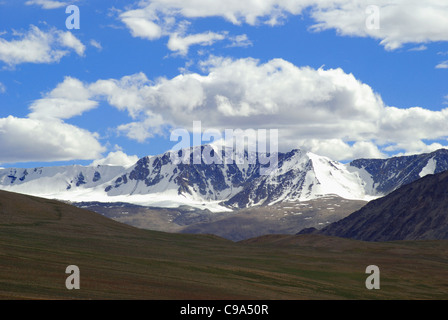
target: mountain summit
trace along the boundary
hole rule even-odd
[[[260,173],[263,166],[258,155],[251,161],[251,155],[245,152],[241,163],[234,162],[230,163],[211,164],[201,163],[194,164],[192,160],[186,163],[174,163],[168,153],[155,157],[142,158],[113,182],[104,189],[109,196],[136,195],[141,195],[161,193],[169,193],[175,196],[180,196],[201,201],[216,201],[229,208],[241,208],[259,205],[267,205],[286,200],[307,200],[330,194],[338,195],[345,198],[358,199],[365,197],[362,182],[356,173],[351,173],[341,164],[330,159],[299,150],[294,150],[287,153],[278,153],[276,169],[266,176]],[[189,157],[194,157],[192,152]]]

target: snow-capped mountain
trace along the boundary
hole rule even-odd
[[[205,146],[190,149],[190,161],[175,163],[171,157],[170,152],[157,156],[143,157],[129,168],[104,166],[73,166],[25,169],[0,169],[0,189],[53,198],[75,201],[91,201],[124,202],[160,206],[174,206],[182,204],[205,207],[214,210],[223,210],[227,208],[239,208],[257,205],[266,205],[285,200],[302,200],[313,199],[322,195],[333,194],[352,199],[365,199],[361,180],[356,173],[349,172],[344,165],[326,158],[298,150],[275,154],[279,169],[266,176],[260,172],[266,165],[255,155],[244,153],[239,161],[206,164],[203,160],[195,164],[194,159],[196,149],[201,155]],[[221,154],[214,154],[221,159],[225,158],[225,151],[221,149]]]
[[[209,201],[216,202],[231,208],[242,208],[257,205],[266,205],[275,203],[280,201],[307,200],[330,194],[334,194],[348,199],[364,199],[366,195],[362,186],[362,181],[356,173],[349,172],[344,165],[326,158],[311,153],[294,150],[288,153],[277,153],[278,169],[267,175],[261,173],[262,165],[257,155],[251,160],[249,154],[245,151],[241,165],[234,162],[227,164],[207,164],[202,161],[197,164],[193,163],[194,152],[190,152],[190,160],[185,163],[174,164],[168,152],[161,156],[142,158],[132,167],[104,189],[110,197],[127,195],[170,194],[180,196],[198,201]],[[220,159],[226,157],[223,150]]]
[[[8,168],[0,169],[0,188],[4,190],[33,195],[49,196],[83,190],[89,190],[109,181],[125,169],[123,166],[89,166],[74,165],[70,166],[40,167],[31,169],[15,168]]]
[[[337,195],[345,199],[370,200],[388,193],[429,173],[437,173],[448,169],[448,150],[441,150],[428,154],[387,159],[364,159],[356,160],[346,165],[318,155],[300,150],[274,154],[277,166],[269,175],[262,174],[262,169],[266,167],[259,154],[253,155],[246,152],[240,155],[240,162],[236,161],[215,163],[207,163],[200,157],[206,146],[190,148],[189,156],[185,162],[175,162],[170,152],[157,156],[143,157],[130,167],[110,166],[67,166],[26,169],[12,168],[0,169],[0,189],[50,198],[73,201],[124,202],[151,206],[168,207],[176,207],[183,204],[217,211],[228,210],[259,205],[269,205],[284,201],[301,201],[313,199],[328,195]],[[225,149],[220,153],[213,150],[211,154],[222,161],[226,156]]]
[[[356,172],[364,180],[366,193],[370,195],[379,196],[386,195],[402,186],[417,180],[429,174],[436,174],[448,170],[448,149],[440,149],[435,152],[416,155],[395,157],[387,159],[361,159],[355,160],[347,165],[347,169],[351,172]]]
[[[251,164],[239,165],[235,163],[227,164],[207,164],[202,161],[196,164],[193,162],[194,152],[190,152],[189,160],[184,163],[176,163],[172,160],[169,152],[159,156],[145,157],[141,159],[133,166],[124,172],[105,188],[105,192],[110,196],[127,195],[141,195],[168,192],[204,201],[221,201],[226,199],[240,191],[244,182],[251,179],[255,175],[259,174],[259,164]],[[201,153],[205,147],[198,147]],[[248,156],[245,152],[245,161]]]
[[[242,191],[238,193],[225,202],[226,205],[239,208],[248,207],[255,205],[269,205],[283,201],[301,201],[313,199],[330,194],[349,199],[366,199],[366,195],[363,187],[363,182],[357,174],[349,172],[344,165],[328,158],[316,155],[310,152],[304,152],[300,150],[294,150],[288,153],[279,154],[278,161],[278,170],[271,175],[259,176],[246,182]]]

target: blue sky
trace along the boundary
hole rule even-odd
[[[279,129],[279,150],[302,148],[341,161],[364,157],[380,157],[427,152],[448,146],[448,2],[434,0],[422,2],[415,1],[283,0],[217,1],[201,0],[96,1],[0,0],[0,164],[4,167],[78,163],[127,164],[142,156],[164,153],[177,143],[169,140],[171,130],[178,128],[191,129],[193,121],[201,121],[203,129]],[[75,4],[79,9],[79,29],[68,29],[66,7]],[[367,19],[379,23],[378,28],[366,28]],[[374,4],[375,13],[366,9]]]

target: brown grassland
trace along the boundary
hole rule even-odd
[[[404,299],[448,299],[448,241],[365,242],[339,238],[313,235],[271,235],[235,242],[209,235],[176,234],[138,229],[112,220],[95,213],[56,201],[15,194],[1,191],[0,196],[0,299],[105,299],[190,300],[263,299],[274,300]],[[367,290],[365,286],[366,275],[365,270],[368,265],[377,265],[381,270],[381,290]],[[80,270],[80,290],[68,290],[65,286],[66,275],[65,270],[68,265],[77,265]]]

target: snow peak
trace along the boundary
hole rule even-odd
[[[189,304],[185,307],[181,307],[180,315],[208,315],[208,317],[211,317],[213,313],[214,309],[214,307],[198,307],[190,306],[190,304]]]

